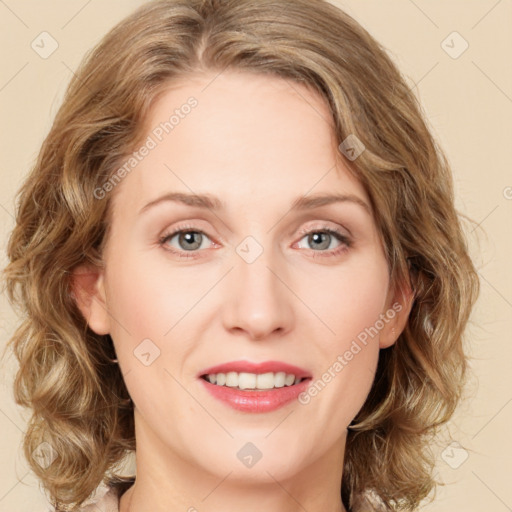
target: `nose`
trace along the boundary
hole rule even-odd
[[[267,339],[273,336],[281,336],[292,329],[294,318],[293,307],[292,303],[294,296],[286,284],[286,272],[281,268],[276,267],[276,261],[270,257],[270,251],[264,251],[255,262],[249,263],[240,258],[228,278],[227,298],[223,305],[223,323],[225,328],[232,333],[243,334],[251,340],[260,340]]]

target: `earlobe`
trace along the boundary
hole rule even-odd
[[[391,302],[388,310],[384,313],[388,320],[380,332],[379,343],[379,348],[387,348],[393,345],[405,328],[415,299],[415,295],[409,283],[397,288],[397,290]]]
[[[110,318],[107,307],[104,283],[104,275],[103,271],[92,266],[88,265],[82,265],[73,269],[71,280],[71,292],[74,299],[83,316],[92,330],[97,334],[103,335],[110,333]]]

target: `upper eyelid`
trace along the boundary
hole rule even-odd
[[[327,230],[338,231],[346,231],[348,235],[344,235],[350,238],[351,234],[347,227],[339,226],[334,227],[326,223],[337,224],[331,221],[317,221],[325,223],[324,225],[308,227],[309,228],[302,228],[299,230],[295,229],[294,231],[299,233],[299,234],[317,231]],[[171,229],[171,228],[163,230],[164,236],[173,234],[176,234],[180,232],[195,231],[209,236],[207,230],[201,228],[197,226],[189,224],[191,225],[179,225]]]

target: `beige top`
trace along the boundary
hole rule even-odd
[[[83,503],[80,512],[119,512],[119,504],[121,492],[118,488],[105,486],[103,483],[96,491],[92,498]],[[375,494],[369,492],[363,497],[359,498],[352,508],[350,512],[386,512],[386,508],[382,504]]]
[[[98,487],[98,488],[92,498],[83,503],[80,509],[81,512],[119,512],[120,490],[114,487],[110,487],[103,484]]]

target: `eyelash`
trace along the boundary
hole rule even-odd
[[[320,257],[332,257],[347,252],[352,245],[352,240],[340,231],[334,228],[326,226],[322,226],[314,229],[303,229],[298,232],[301,237],[299,241],[307,235],[315,233],[326,233],[334,236],[342,245],[334,249],[317,251],[313,250],[313,258]],[[177,235],[182,233],[193,232],[202,234],[210,238],[205,232],[189,224],[184,226],[179,226],[171,232],[163,235],[159,240],[159,244],[163,249],[172,253],[184,259],[197,258],[196,254],[199,250],[191,251],[179,251],[168,246],[167,242]]]

